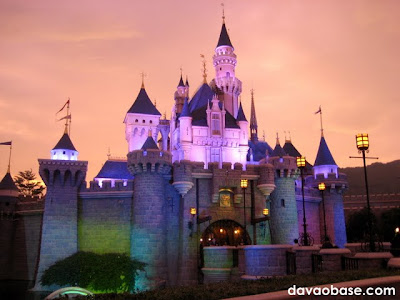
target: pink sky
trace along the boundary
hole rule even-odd
[[[50,158],[50,152],[63,134],[63,122],[56,122],[55,114],[70,96],[72,113],[71,139],[80,154],[79,159],[89,161],[88,182],[95,176],[106,159],[109,146],[113,156],[127,156],[127,144],[125,140],[123,118],[138,94],[141,82],[140,72],[148,73],[144,81],[151,100],[157,100],[157,108],[169,118],[173,102],[173,94],[179,81],[180,67],[189,78],[191,96],[202,82],[200,53],[205,54],[208,65],[208,80],[213,77],[212,57],[221,29],[221,0],[193,1],[174,0],[170,1],[104,1],[43,1],[1,0],[0,5],[0,141],[13,140],[12,174],[30,168],[38,172],[37,158]],[[314,163],[320,137],[319,118],[313,113],[322,105],[326,140],[339,167],[360,166],[363,161],[348,159],[349,155],[357,155],[354,135],[359,132],[369,132],[371,142],[370,155],[379,157],[380,163],[399,159],[400,138],[399,134],[400,72],[400,1],[296,1],[232,0],[225,2],[226,23],[238,60],[236,75],[243,83],[242,101],[248,120],[250,115],[250,89],[254,88],[260,138],[264,129],[267,142],[274,147],[276,131],[284,143],[284,131],[290,131],[293,143],[310,162]],[[8,148],[4,146],[0,148],[0,173],[6,173],[8,159]]]

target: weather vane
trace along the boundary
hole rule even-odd
[[[147,74],[142,71],[140,74],[142,79],[142,88],[144,88],[144,78],[145,78]]]
[[[224,3],[221,3],[222,9],[222,15],[223,23],[225,23],[225,19],[224,8]]]

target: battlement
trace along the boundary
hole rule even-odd
[[[61,160],[43,159],[39,159],[39,173],[41,177],[47,186],[51,186],[57,184],[62,185],[79,186],[86,176],[87,167],[88,161],[75,161]]]
[[[268,163],[272,165],[275,169],[275,176],[278,178],[285,177],[290,178],[294,178],[298,177],[299,173],[296,162],[296,158],[290,156],[286,156],[280,157],[274,156],[276,157],[269,157],[267,160]]]
[[[338,174],[338,177],[336,177],[336,173],[328,173],[326,179],[324,175],[325,174],[316,174],[316,176],[307,176],[305,179],[305,186],[308,186],[312,188],[318,188],[318,184],[323,182],[326,186],[326,188],[344,190],[348,188],[348,184],[347,177],[345,174],[341,173]]]
[[[128,169],[133,175],[145,172],[159,173],[163,175],[169,174],[171,170],[171,166],[172,156],[170,152],[166,151],[161,151],[157,149],[149,149],[145,150],[136,150],[131,152],[127,154],[128,160]]]
[[[83,185],[79,192],[100,192],[98,191],[104,192],[125,191],[132,191],[133,189],[133,180],[123,181],[125,180],[115,180],[115,185],[113,186],[112,187],[111,180],[105,180],[102,182],[102,186],[99,185],[98,181],[90,181],[88,187],[86,182],[85,181]]]

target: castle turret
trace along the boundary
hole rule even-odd
[[[286,154],[280,145],[278,137],[276,146],[268,159],[268,163],[272,164],[275,169],[275,189],[271,194],[271,210],[270,212],[271,216],[270,220],[272,229],[272,244],[293,244],[294,240],[299,237],[298,223],[297,206],[295,192],[295,181],[298,175],[297,170],[296,159]]]
[[[213,63],[216,73],[215,77],[210,84],[217,93],[219,98],[225,106],[225,108],[232,116],[237,117],[238,109],[238,98],[242,90],[242,84],[240,80],[235,77],[235,68],[237,63],[236,56],[234,52],[234,48],[231,42],[224,22],[223,22],[220,35],[213,59]]]
[[[177,89],[174,95],[175,101],[176,110],[176,114],[180,114],[182,111],[182,110],[184,103],[185,98],[189,97],[188,96],[188,88],[184,83],[182,77],[182,73],[178,84]]]
[[[313,169],[314,176],[307,177],[306,184],[318,190],[318,183],[325,183],[326,189],[324,193],[327,232],[331,242],[340,247],[344,247],[344,245],[347,241],[343,203],[343,193],[348,187],[346,176],[338,173],[338,168],[325,140],[325,139],[322,133],[316,160]],[[324,228],[323,219],[321,216],[320,221],[320,228]],[[323,216],[323,206],[321,202],[320,209],[320,215]]]
[[[159,125],[161,113],[157,109],[150,99],[146,91],[143,82],[138,95],[135,101],[127,113],[124,122],[126,127],[125,132],[126,138],[128,145],[129,152],[141,149],[148,136],[150,131],[154,140],[156,140],[158,132],[157,127]]]
[[[183,108],[179,118],[180,129],[179,134],[180,132],[180,147],[181,149],[180,160],[190,160],[191,158],[192,138],[192,118],[190,114],[188,102],[188,98],[185,98]]]
[[[239,162],[244,166],[246,166],[246,158],[249,147],[248,146],[248,122],[246,118],[243,110],[242,103],[240,103],[237,118],[236,120],[238,125],[240,128],[239,150]]]
[[[67,129],[67,127],[63,135],[59,141],[56,145],[51,151],[51,159],[56,160],[71,160],[76,161],[78,158],[78,152],[75,148],[70,138]]]
[[[39,159],[39,173],[47,188],[45,203],[45,210],[43,216],[42,234],[41,241],[40,256],[35,289],[42,290],[40,286],[40,279],[46,269],[58,261],[70,256],[78,251],[78,192],[85,179],[87,170],[87,161],[78,161],[76,155],[67,160],[64,155],[59,159],[53,158],[53,151],[52,153],[52,159]],[[68,149],[77,152],[73,146],[68,134],[65,132],[59,143],[63,147],[65,146],[64,142],[70,142],[74,150]]]
[[[131,253],[132,257],[142,262],[146,263],[145,272],[140,274],[136,279],[136,289],[143,290],[165,286],[168,278],[166,247],[167,232],[166,231],[166,212],[167,206],[165,202],[165,188],[171,173],[171,153],[160,151],[152,138],[148,137],[143,146],[142,149],[133,151],[128,154],[128,168],[135,177],[132,213],[131,236]]]

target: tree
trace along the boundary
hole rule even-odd
[[[362,210],[352,213],[349,217],[346,223],[347,236],[348,242],[362,242],[366,240],[366,237],[369,233],[368,216],[368,212],[367,208],[363,208]],[[371,211],[371,218],[373,233],[376,234],[376,229],[377,219],[374,213]]]
[[[30,196],[34,196],[43,195],[43,193],[46,187],[39,181],[36,178],[36,174],[34,174],[31,168],[30,170],[20,171],[17,176],[13,177],[16,185],[20,191],[22,195]]]

